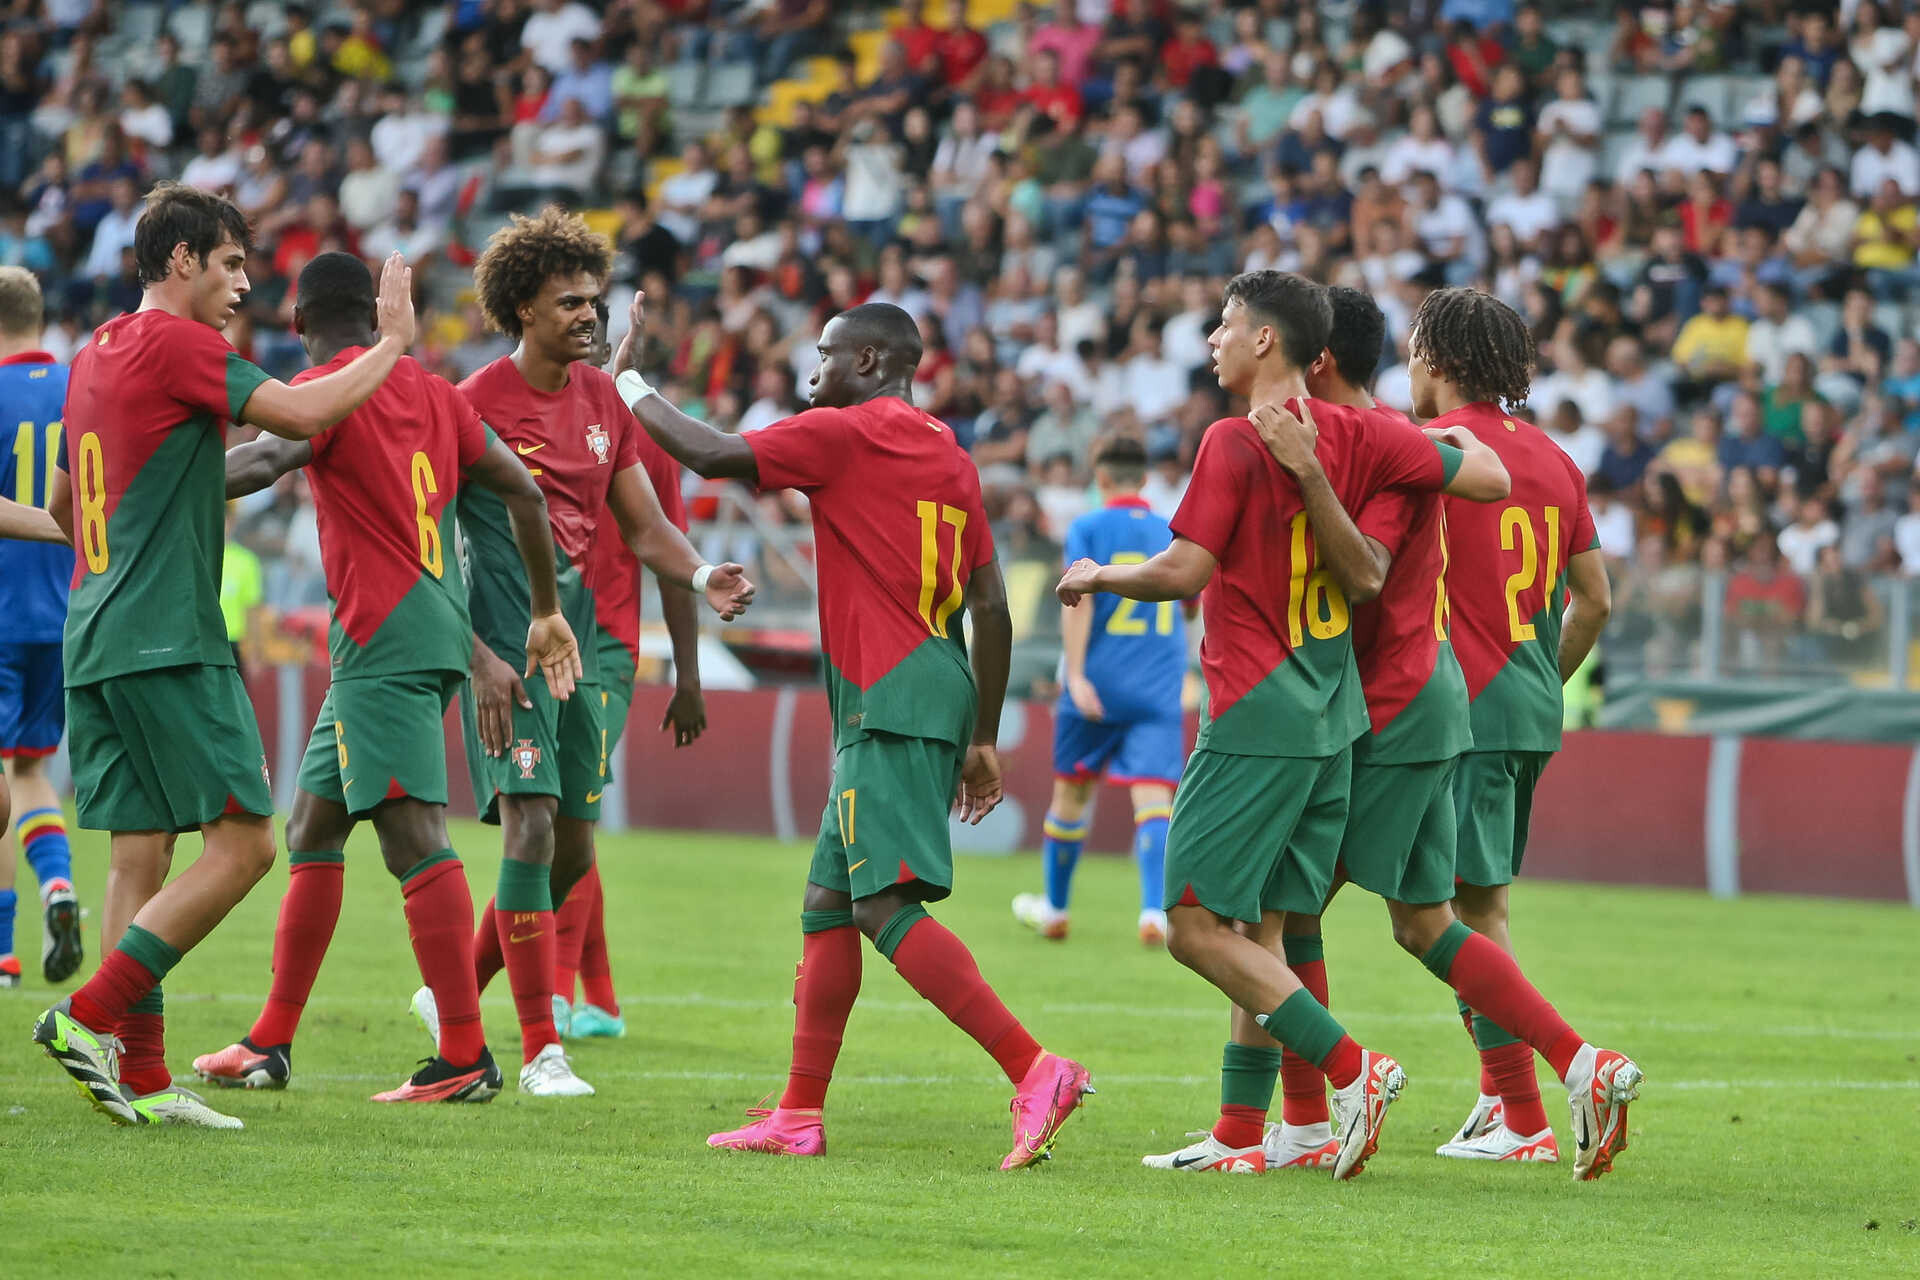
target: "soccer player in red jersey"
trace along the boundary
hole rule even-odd
[[[983,1046],[1014,1085],[1013,1146],[1000,1168],[1023,1168],[1044,1156],[1091,1084],[1084,1066],[1042,1049],[988,985],[967,948],[922,907],[950,895],[953,876],[947,809],[977,823],[1003,798],[996,741],[1010,658],[1011,624],[974,464],[946,427],[911,405],[911,382],[923,349],[913,318],[888,303],[857,306],[831,319],[821,334],[808,411],[744,437],[722,433],[679,412],[630,368],[644,327],[643,294],[615,361],[621,393],[646,429],[678,461],[703,477],[733,477],[763,490],[798,489],[809,498],[816,544],[822,641],[836,749],[834,776],[803,898],[803,953],[795,984],[796,1019],[790,1075],[778,1106],[742,1128],[708,1137],[712,1147],[809,1156],[825,1152],[821,1109],[860,982],[862,933],[908,983]],[[964,602],[973,625],[971,665],[963,629],[953,618]]]
[[[531,590],[528,676],[538,666],[555,698],[567,698],[581,667],[575,639],[560,611],[544,498],[524,467],[452,386],[407,357],[372,399],[313,441],[259,440],[228,452],[228,497],[264,489],[288,471],[304,467],[312,491],[332,609],[329,647],[333,679],[311,733],[287,830],[290,874],[276,929],[271,993],[246,1037],[193,1063],[201,1079],[229,1087],[284,1088],[289,1081],[292,1040],[341,911],[345,843],[362,817],[373,822],[387,869],[399,880],[415,958],[441,1012],[438,1053],[396,1089],[374,1096],[382,1102],[490,1101],[502,1078],[486,1046],[470,956],[473,914],[469,885],[446,832],[445,711],[466,679],[473,637],[460,558],[445,551],[466,481],[477,482],[506,502]],[[296,383],[324,376],[375,342],[372,279],[360,259],[338,252],[315,256],[300,273],[294,322],[313,365]]]
[[[1434,431],[1465,427],[1494,448],[1512,477],[1512,495],[1499,505],[1445,504],[1450,556],[1447,578],[1453,645],[1466,681],[1473,745],[1461,758],[1453,783],[1458,824],[1455,912],[1472,931],[1451,962],[1456,980],[1471,966],[1481,977],[1453,983],[1468,1007],[1483,1066],[1482,1099],[1445,1154],[1489,1159],[1548,1130],[1530,1055],[1539,1050],[1568,1089],[1575,1145],[1574,1177],[1599,1178],[1627,1144],[1627,1111],[1643,1075],[1624,1055],[1584,1042],[1544,1000],[1499,1002],[1485,980],[1512,949],[1507,927],[1507,886],[1520,869],[1536,781],[1561,740],[1563,683],[1588,655],[1610,611],[1610,589],[1579,469],[1549,437],[1501,407],[1525,403],[1537,352],[1523,319],[1495,298],[1469,289],[1450,287],[1427,296],[1416,315],[1410,335],[1410,370],[1415,409]],[[1491,1117],[1497,1092],[1501,1115]]]
[[[1144,1160],[1152,1168],[1255,1173],[1265,1169],[1264,1124],[1285,1045],[1327,1072],[1343,1123],[1332,1175],[1348,1179],[1362,1170],[1405,1078],[1397,1063],[1354,1042],[1282,958],[1281,934],[1286,913],[1318,913],[1332,882],[1347,813],[1352,744],[1367,731],[1367,714],[1354,664],[1350,609],[1313,536],[1312,512],[1329,504],[1359,507],[1375,492],[1396,486],[1431,491],[1498,478],[1490,452],[1465,440],[1466,450],[1394,428],[1350,407],[1316,404],[1318,461],[1297,479],[1277,463],[1248,418],[1224,418],[1207,429],[1168,549],[1141,565],[1075,562],[1058,587],[1064,604],[1101,590],[1148,602],[1200,596],[1207,629],[1201,656],[1209,694],[1208,713],[1176,796],[1167,854],[1165,899],[1171,955],[1224,992],[1235,1005],[1223,1059],[1221,1120],[1199,1143]],[[1299,276],[1256,270],[1229,282],[1220,325],[1209,338],[1221,386],[1262,410],[1306,395],[1304,372],[1325,347],[1333,315],[1322,288]]]
[[[547,499],[562,611],[579,641],[584,672],[573,697],[561,703],[540,684],[521,684],[528,587],[503,508],[490,494],[476,492],[463,501],[459,519],[469,559],[471,613],[476,637],[471,692],[463,697],[463,717],[476,798],[485,820],[501,824],[505,849],[496,894],[482,915],[473,949],[479,989],[505,967],[522,1033],[521,1091],[536,1096],[584,1096],[593,1090],[572,1071],[555,1027],[552,998],[557,951],[554,912],[593,864],[592,830],[606,773],[595,600],[600,583],[592,549],[609,513],[636,558],[675,588],[703,596],[724,620],[748,606],[754,589],[739,565],[708,566],[666,517],[637,453],[637,427],[606,374],[587,363],[595,324],[594,306],[609,270],[610,246],[578,217],[552,206],[532,218],[517,215],[490,238],[474,272],[479,301],[490,325],[518,341],[517,349],[468,377],[460,387],[482,417],[528,468]],[[413,1005],[435,1035],[439,1016],[430,988],[421,988]]]
[[[164,1057],[161,978],[249,892],[273,861],[272,800],[257,724],[234,663],[218,601],[224,502],[224,427],[227,420],[247,421],[288,439],[311,439],[356,408],[384,382],[414,337],[410,273],[397,253],[386,262],[378,296],[379,340],[350,364],[299,386],[284,385],[241,358],[220,335],[248,291],[249,228],[233,204],[205,192],[163,182],[148,196],[133,249],[144,292],[139,310],[101,325],[75,358],[66,402],[67,468],[53,486],[51,509],[78,552],[64,642],[70,744],[80,825],[113,833],[101,941],[108,954],[89,982],[41,1016],[33,1035],[98,1109],[120,1124],[177,1123],[242,1128],[172,1082]],[[168,880],[174,836],[198,828],[205,844],[195,864]]]

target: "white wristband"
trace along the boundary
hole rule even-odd
[[[615,379],[616,391],[631,410],[641,400],[655,391],[636,370],[628,369],[619,374]]]
[[[711,578],[715,571],[715,566],[711,564],[702,564],[693,574],[691,578],[691,590],[697,594],[704,594]]]

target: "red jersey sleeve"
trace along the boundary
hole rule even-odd
[[[824,487],[844,467],[852,445],[853,416],[840,409],[813,408],[744,436],[754,454],[760,490],[795,489],[805,491]]]
[[[681,485],[681,467],[664,450],[649,438],[639,444],[640,464],[644,467],[666,518],[684,533],[689,526]]]
[[[441,393],[454,428],[458,465],[463,471],[475,464],[489,447],[491,433],[478,412],[467,398],[450,384],[440,379],[435,379],[436,389]]]
[[[1400,487],[1426,491],[1438,491],[1444,488],[1458,464],[1445,459],[1442,450],[1452,448],[1438,444],[1417,430],[1379,429],[1372,433],[1371,465],[1372,489]]]
[[[1222,558],[1237,526],[1254,460],[1248,446],[1251,424],[1225,418],[1212,425],[1205,434],[1197,454],[1189,486],[1170,524],[1173,534],[1202,546],[1218,560]]]
[[[1380,491],[1370,498],[1355,519],[1355,524],[1362,535],[1375,540],[1385,547],[1390,556],[1397,556],[1408,532],[1418,499],[1410,490],[1401,488]]]
[[[195,321],[179,318],[154,332],[163,349],[155,351],[151,362],[162,390],[178,403],[221,420],[237,420],[248,399],[261,384],[272,379],[269,374],[240,357],[217,330]]]

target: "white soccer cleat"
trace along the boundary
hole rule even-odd
[[[1331,1171],[1336,1166],[1340,1145],[1338,1139],[1332,1135],[1330,1123],[1323,1122],[1299,1127],[1272,1123],[1266,1126],[1263,1145],[1266,1167],[1270,1171],[1311,1169]]]
[[[1466,1120],[1446,1145],[1465,1144],[1504,1127],[1504,1109],[1502,1099],[1497,1095],[1480,1094],[1472,1110]]]
[[[440,1021],[437,1006],[437,1001],[431,989],[422,985],[413,995],[410,1002],[411,1012],[422,1025],[429,1037],[437,1047],[440,1036]]]
[[[1141,911],[1138,921],[1138,935],[1142,945],[1151,948],[1165,947],[1168,931],[1168,923],[1166,914],[1163,910],[1151,909]]]
[[[1471,1139],[1450,1141],[1436,1149],[1436,1155],[1458,1159],[1521,1162],[1556,1163],[1559,1157],[1556,1138],[1550,1127],[1530,1136],[1517,1134],[1502,1123],[1491,1131]]]
[[[1346,1180],[1358,1175],[1375,1152],[1388,1108],[1406,1085],[1405,1073],[1393,1058],[1363,1049],[1361,1071],[1353,1082],[1332,1092],[1331,1107],[1339,1134],[1339,1147],[1333,1172],[1335,1180]]]
[[[1017,921],[1035,931],[1047,939],[1057,941],[1064,940],[1068,934],[1068,913],[1054,909],[1044,895],[1024,893],[1016,896],[1012,901],[1012,912]]]
[[[592,1096],[595,1092],[592,1086],[575,1075],[566,1054],[557,1042],[544,1047],[533,1060],[523,1066],[519,1079],[520,1092],[537,1097],[575,1097]]]
[[[1267,1166],[1262,1146],[1239,1149],[1227,1147],[1206,1130],[1187,1135],[1201,1140],[1179,1150],[1161,1155],[1142,1156],[1142,1165],[1151,1168],[1195,1172],[1217,1172],[1243,1174],[1263,1173]]]
[[[196,1092],[171,1084],[166,1088],[149,1094],[136,1096],[129,1093],[127,1099],[130,1106],[147,1124],[178,1125],[226,1130],[239,1130],[245,1127],[242,1119],[215,1111]]]
[[[1614,1157],[1628,1146],[1627,1105],[1637,1099],[1644,1073],[1634,1061],[1616,1052],[1585,1043],[1576,1055],[1564,1081],[1568,1089],[1575,1146],[1574,1180],[1595,1180],[1611,1170]]]

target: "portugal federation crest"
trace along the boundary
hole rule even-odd
[[[510,754],[511,761],[520,769],[520,778],[525,779],[532,779],[535,775],[534,771],[542,759],[541,749],[533,744],[530,739],[519,739]]]
[[[609,458],[611,447],[610,437],[601,424],[591,424],[586,429],[586,440],[600,464],[605,464]]]

